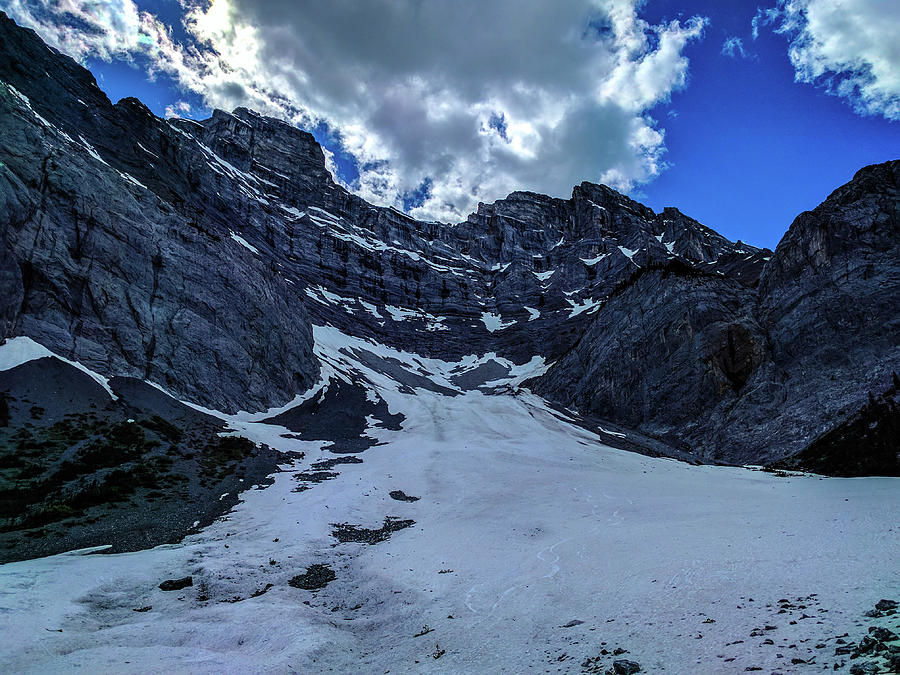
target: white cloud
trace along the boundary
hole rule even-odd
[[[739,57],[747,59],[748,55],[744,47],[743,40],[738,37],[729,37],[724,42],[721,50],[721,54],[734,58]]]
[[[5,0],[3,9],[20,24],[35,29],[46,42],[77,59],[82,59],[89,55],[105,60],[130,53],[139,48],[141,16],[133,0],[111,0],[87,2],[76,0],[43,0],[36,2],[25,0]]]
[[[824,86],[829,92],[847,99],[859,114],[881,115],[890,120],[900,120],[900,3],[895,0],[781,0],[776,7],[759,12],[754,20],[754,31],[760,24],[773,23],[776,31],[790,38],[789,54],[798,81]]]
[[[182,101],[178,101],[173,104],[165,106],[165,117],[169,118],[182,116],[191,112],[191,106],[188,102]]]
[[[758,39],[760,26],[764,26],[773,23],[778,19],[780,12],[778,8],[758,8],[751,22],[752,36],[753,40]]]
[[[345,149],[360,161],[360,179],[353,189],[372,201],[400,205],[402,198],[430,180],[430,192],[413,215],[451,220],[462,218],[479,201],[491,201],[519,188],[567,196],[572,186],[583,180],[603,181],[624,189],[655,176],[661,169],[665,134],[647,112],[686,84],[688,62],[683,53],[686,43],[702,35],[704,18],[652,26],[638,16],[641,0],[508,0],[422,3],[415,0],[333,0],[303,4],[302,12],[292,0],[185,0],[185,26],[193,44],[174,43],[170,30],[149,13],[139,11],[133,1],[13,0],[7,11],[17,20],[35,28],[46,40],[76,57],[139,58],[154,71],[166,72],[187,90],[199,94],[208,105],[229,109],[241,104],[307,127],[323,120],[340,134]]]

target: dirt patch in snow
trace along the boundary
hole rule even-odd
[[[364,528],[347,523],[334,524],[332,534],[340,543],[356,542],[360,543],[375,544],[387,540],[395,532],[410,527],[415,524],[415,520],[407,519],[403,520],[391,517],[386,517],[381,528],[375,529]]]
[[[306,590],[318,590],[325,587],[327,584],[336,579],[336,573],[326,564],[311,564],[303,574],[295,576],[288,582],[290,586]]]

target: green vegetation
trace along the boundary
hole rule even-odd
[[[53,550],[53,541],[87,542],[107,526],[137,519],[138,539],[148,532],[153,541],[162,536],[147,519],[155,515],[190,510],[195,499],[202,498],[198,490],[218,490],[220,480],[245,477],[247,459],[258,456],[255,444],[245,438],[220,434],[224,427],[215,421],[187,416],[170,420],[157,415],[143,414],[123,401],[64,415],[46,410],[32,401],[16,399],[0,391],[0,553],[22,546]]]
[[[202,473],[206,478],[222,478],[233,468],[234,464],[252,455],[255,451],[255,445],[246,438],[234,436],[218,436],[204,447],[200,462]]]
[[[0,532],[41,527],[48,524],[83,515],[87,509],[100,506],[113,506],[128,501],[139,489],[158,490],[187,482],[187,478],[171,473],[174,458],[158,453],[165,441],[170,450],[177,447],[168,444],[182,438],[183,432],[173,424],[157,416],[137,422],[123,421],[118,422],[102,421],[93,413],[65,415],[64,419],[48,426],[38,427],[28,423],[15,431],[0,429]],[[33,419],[43,415],[43,408],[38,416],[35,405],[30,412]]]

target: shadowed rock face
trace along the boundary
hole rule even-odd
[[[609,297],[577,344],[534,387],[543,395],[647,432],[687,448],[680,435],[707,425],[697,413],[714,408],[719,401],[735,399],[764,358],[765,339],[751,312],[755,292],[730,279],[677,265],[671,265],[657,269],[650,269]]]
[[[831,475],[848,476],[887,475],[900,476],[900,449],[896,440],[900,437],[900,379],[895,377],[893,386],[879,397],[871,396],[866,404],[847,420],[836,426],[818,438],[801,452],[773,464],[774,468],[807,470]]]
[[[0,63],[0,220],[0,280],[3,292],[0,315],[3,337],[24,333],[58,353],[106,373],[132,376],[160,383],[179,396],[223,409],[257,408],[277,399],[283,401],[312,384],[319,368],[311,353],[312,337],[304,302],[266,262],[228,236],[246,218],[239,186],[224,180],[204,162],[204,148],[130,98],[111,106],[88,72],[43,45],[32,33],[19,29],[3,16],[0,31],[4,57]]]
[[[727,275],[706,275],[683,269],[666,277],[666,270],[647,274],[609,299],[579,343],[535,385],[538,393],[605,415],[686,448],[705,461],[763,462],[793,455],[833,428],[840,426],[867,403],[870,393],[879,394],[891,386],[892,373],[900,369],[900,324],[898,197],[900,161],[865,168],[813,211],[799,215],[763,270],[757,288],[743,287]]]
[[[449,360],[490,351],[521,365],[537,354],[556,365],[529,386],[556,403],[639,430],[706,461],[759,462],[791,455],[854,414],[872,392],[883,392],[898,363],[897,161],[865,169],[814,211],[799,216],[775,253],[726,239],[671,207],[658,214],[605,186],[582,182],[567,200],[517,191],[454,224],[417,221],[393,209],[373,206],[335,184],[325,167],[323,151],[310,134],[242,108],[201,121],[157,119],[135,98],[111,104],[89,73],[2,15],[0,38],[0,338],[23,334],[102,373],[152,380],[182,398],[229,411],[281,405],[309,387],[318,376],[310,325],[328,325],[408,351]]]
[[[797,217],[763,272],[760,282],[758,317],[771,345],[772,374],[760,379],[760,386],[783,386],[777,425],[769,425],[773,432],[797,439],[788,448],[797,450],[845,420],[867,403],[870,393],[876,396],[890,388],[893,372],[900,372],[900,171],[898,160],[861,169],[849,183],[834,191],[820,206]]]

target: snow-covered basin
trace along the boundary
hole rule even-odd
[[[848,632],[859,640],[862,613],[882,597],[897,597],[900,578],[900,481],[892,479],[824,479],[813,476],[780,477],[740,468],[700,467],[623,452],[601,445],[596,436],[559,418],[534,395],[488,396],[476,391],[451,398],[419,389],[416,395],[400,394],[392,381],[368,371],[377,392],[406,417],[401,431],[368,430],[385,443],[362,453],[363,464],[338,465],[339,477],[298,493],[292,472],[279,473],[270,488],[248,491],[230,515],[180,544],[129,554],[67,554],[0,566],[0,669],[4,672],[466,672],[579,671],[583,660],[620,646],[648,672],[742,672],[748,665],[791,672],[820,671],[833,650],[835,636]],[[335,543],[330,524],[346,522],[377,529],[386,515],[414,519],[416,524],[377,544]],[[286,583],[312,563],[330,563],[338,578],[314,593]],[[244,434],[277,446],[280,429],[245,422]],[[157,589],[161,581],[191,574],[195,586],[172,593]],[[777,614],[779,598],[807,598],[805,613]],[[332,454],[306,442],[307,456],[297,468]],[[398,489],[421,500],[397,502],[387,494]],[[784,665],[818,653],[815,666]],[[766,626],[774,647],[750,632]]]

